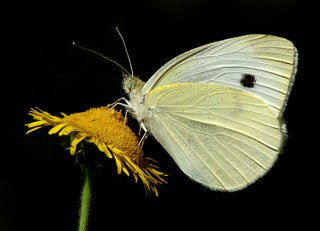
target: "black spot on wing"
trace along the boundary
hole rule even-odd
[[[242,75],[240,80],[240,84],[244,87],[253,88],[255,86],[256,80],[255,76],[251,74],[247,73],[246,73]]]

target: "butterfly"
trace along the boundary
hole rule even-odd
[[[123,89],[128,95],[129,99],[121,98],[125,103],[116,103],[123,105],[133,115],[145,132],[142,141],[150,134],[162,145],[183,172],[193,180],[213,190],[226,191],[236,191],[246,187],[265,175],[274,164],[284,144],[286,135],[286,126],[282,116],[287,103],[297,70],[298,58],[297,50],[291,41],[280,37],[262,34],[250,34],[207,44],[186,52],[172,59],[164,65],[146,82],[133,75],[125,75],[123,81]]]

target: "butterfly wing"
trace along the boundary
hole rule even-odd
[[[199,83],[179,83],[158,87],[146,94],[145,104],[149,110],[149,115],[145,117],[144,122],[152,134],[166,150],[185,174],[194,180],[212,189],[226,191],[233,191],[241,189],[252,183],[267,172],[277,158],[283,142],[283,133],[277,116],[265,102],[251,93],[224,86]]]
[[[142,94],[146,94],[153,89],[162,86],[175,83],[192,82],[223,85],[242,90],[253,94],[259,97],[270,106],[276,114],[281,115],[283,111],[294,80],[294,76],[297,68],[297,52],[293,44],[286,39],[269,35],[252,34],[224,40],[208,44],[194,49],[184,53],[171,60],[161,68],[151,77],[142,90]],[[254,78],[254,82],[249,82],[248,86],[242,84],[242,78],[247,75]]]

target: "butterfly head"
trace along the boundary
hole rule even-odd
[[[141,93],[141,91],[145,83],[137,77],[132,75],[126,74],[125,73],[123,80],[122,85],[125,92],[130,95],[135,94],[135,95]]]

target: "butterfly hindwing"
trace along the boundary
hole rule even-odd
[[[152,116],[146,117],[144,121],[152,134],[169,153],[184,173],[194,180],[212,189],[227,191],[232,191],[240,189],[250,184],[263,175],[272,166],[278,155],[282,145],[283,137],[281,126],[276,115],[264,101],[250,93],[228,87],[218,85],[198,83],[184,83],[180,84],[172,84],[156,88],[146,95],[145,104],[151,111]]]

